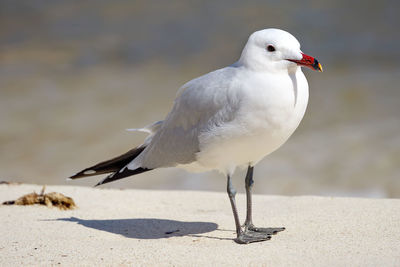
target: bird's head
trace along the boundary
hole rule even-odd
[[[322,67],[318,60],[303,53],[300,48],[300,44],[294,36],[285,31],[277,29],[264,29],[251,34],[242,52],[239,62],[240,63],[252,69],[263,71],[278,72],[282,71],[291,72],[295,72],[300,65],[318,71],[322,72]]]

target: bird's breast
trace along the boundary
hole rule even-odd
[[[279,133],[286,134],[295,130],[303,117],[308,101],[308,84],[302,72],[298,71],[292,75],[274,75],[270,77],[261,78],[256,84],[250,84],[244,99],[240,117],[248,129],[256,133],[259,131],[266,132],[270,134]]]
[[[281,146],[290,136],[298,126],[304,114],[308,100],[308,84],[301,71],[291,76],[276,77],[265,79],[261,76],[258,80],[254,78],[242,88],[241,105],[235,116],[235,119],[223,126],[217,129],[209,136],[201,142],[201,150],[198,156],[198,160],[205,165],[207,165],[218,162],[220,166],[213,166],[213,168],[223,169],[233,165],[239,166],[251,163],[255,163]]]

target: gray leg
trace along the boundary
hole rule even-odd
[[[234,217],[236,229],[236,232],[238,236],[242,233],[241,227],[236,205],[235,196],[237,192],[236,191],[232,184],[231,179],[231,178],[228,174],[227,181],[227,191],[230,201],[231,204]]]
[[[246,195],[247,205],[247,211],[246,220],[244,224],[245,229],[245,233],[253,233],[255,232],[260,233],[264,233],[268,235],[270,235],[275,234],[281,231],[282,231],[286,229],[282,227],[278,228],[259,228],[254,226],[252,220],[252,188],[254,183],[253,176],[253,171],[254,167],[250,166],[249,165],[247,172],[245,180]]]
[[[235,200],[236,191],[233,186],[231,180],[231,178],[228,174],[227,181],[227,191],[230,201],[235,221],[236,231],[237,237],[234,241],[241,244],[247,244],[252,242],[256,242],[268,240],[272,237],[268,234],[256,232],[248,232],[250,231],[243,232],[240,223]]]
[[[245,180],[246,197],[247,203],[247,209],[246,218],[244,226],[247,228],[250,226],[253,226],[252,219],[252,188],[254,183],[253,176],[253,171],[254,167],[250,166],[249,165],[247,172]]]

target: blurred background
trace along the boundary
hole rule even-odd
[[[310,85],[310,103],[302,124],[289,141],[280,149],[260,162],[255,169],[255,192],[264,194],[378,197],[400,197],[400,88],[397,80],[400,76],[400,18],[398,14],[400,2],[396,0],[366,1],[330,0],[290,1],[210,1],[82,1],[62,0],[56,1],[0,0],[0,180],[40,184],[95,185],[102,177],[96,177],[66,182],[67,177],[88,166],[125,152],[143,141],[145,134],[125,131],[126,128],[136,128],[164,118],[172,106],[176,91],[184,83],[198,76],[233,63],[239,58],[241,50],[252,32],[264,28],[275,27],[287,30],[299,39],[303,51],[318,58],[324,68],[323,74],[304,69]],[[103,186],[117,188],[175,189],[225,191],[226,178],[217,173],[192,174],[178,169],[160,169]],[[234,182],[240,192],[244,191],[244,171],[235,173]]]

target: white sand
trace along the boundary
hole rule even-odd
[[[171,191],[111,190],[61,186],[49,186],[45,192],[57,191],[73,198],[78,206],[76,210],[66,211],[40,206],[0,206],[0,266],[39,265],[93,265],[198,266],[211,265],[222,266],[400,266],[400,200],[314,197],[288,197],[255,195],[254,200],[254,221],[257,226],[283,226],[287,229],[266,242],[241,245],[234,243],[234,223],[228,197],[223,193]],[[40,192],[41,186],[29,185],[0,185],[0,201],[12,200],[32,191]],[[243,195],[237,197],[242,221],[244,217],[245,199]],[[180,230],[170,235],[165,232]]]

